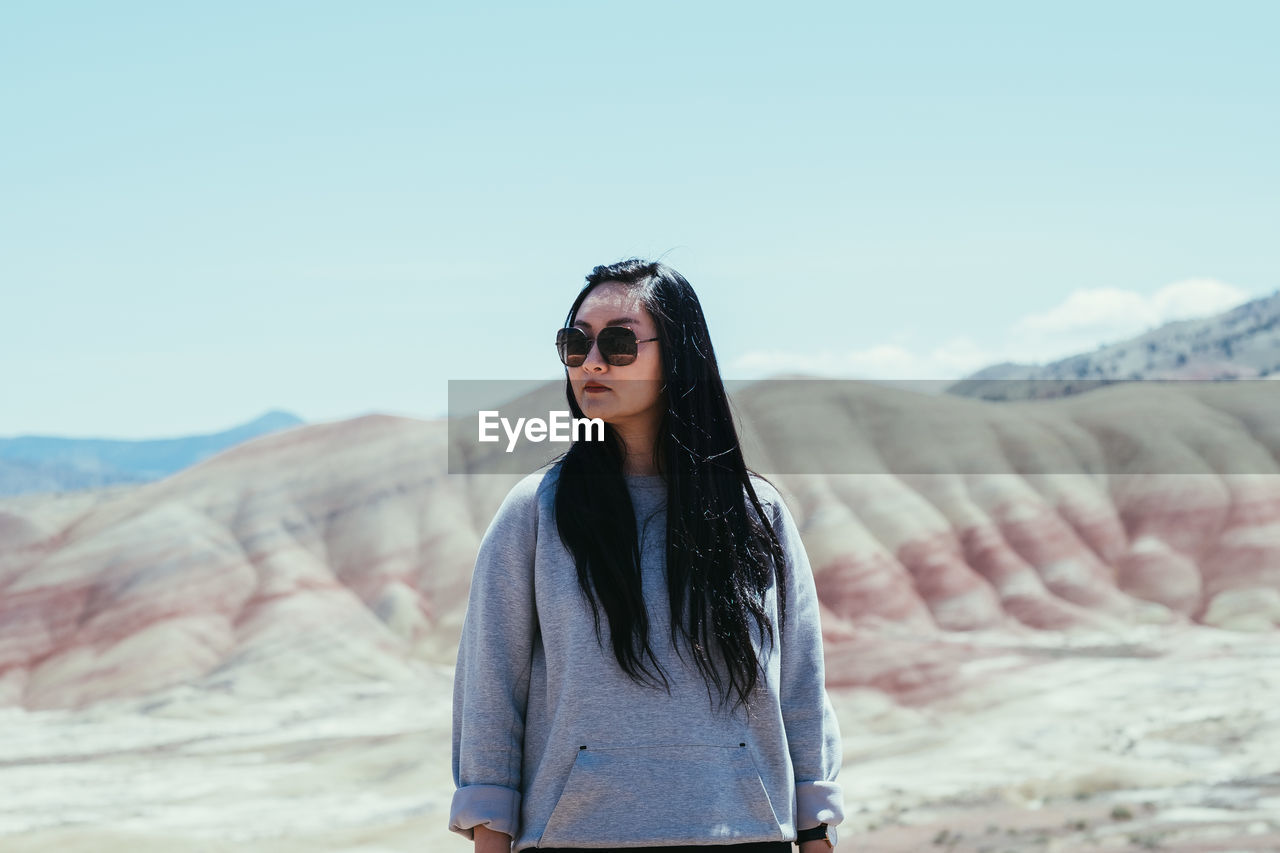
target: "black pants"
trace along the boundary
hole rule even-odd
[[[714,845],[655,846],[650,847],[616,848],[617,853],[722,853],[792,853],[793,842],[780,841],[778,842],[760,842],[740,844]],[[558,848],[536,847],[527,849],[524,853],[580,853],[584,853],[584,848]],[[605,848],[592,848],[592,853],[604,853]]]

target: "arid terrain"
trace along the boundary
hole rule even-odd
[[[1280,407],[1249,383],[1182,390],[1116,385],[1070,398],[999,404],[847,383],[822,396],[801,384],[744,390],[736,400],[755,466],[781,487],[801,527],[822,600],[829,687],[843,723],[847,812],[840,849],[873,851],[1280,850],[1280,631]],[[449,473],[445,423],[370,416],[262,435],[155,483],[0,500],[0,847],[6,851],[388,851],[468,849],[444,828],[452,787],[449,765],[451,668],[477,542],[515,474]],[[801,442],[772,413],[806,407],[830,432]]]

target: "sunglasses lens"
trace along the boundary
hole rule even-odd
[[[600,331],[594,342],[604,360],[612,366],[627,366],[637,359],[638,343],[635,333],[626,327],[607,327]],[[562,328],[557,331],[556,342],[557,351],[562,362],[568,367],[579,367],[584,363],[590,351],[593,342],[579,327]]]
[[[573,367],[580,366],[585,360],[590,347],[590,342],[584,332],[576,328],[562,328],[557,331],[556,340],[556,346],[560,359],[566,366]]]
[[[600,349],[600,353],[607,363],[614,366],[623,366],[631,364],[636,360],[638,348],[636,335],[632,330],[625,327],[615,326],[602,329],[597,337],[597,345]]]

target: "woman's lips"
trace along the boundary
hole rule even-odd
[[[602,392],[609,391],[612,389],[600,384],[592,383],[583,386],[584,393],[591,392]]]

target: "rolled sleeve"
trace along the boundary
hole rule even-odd
[[[835,782],[819,781],[812,782],[798,782],[796,787],[798,815],[804,816],[798,819],[798,828],[811,828],[821,824],[835,825],[843,821],[843,789]]]
[[[493,830],[515,836],[519,827],[519,819],[521,795],[519,791],[497,785],[469,785],[457,789],[453,797],[450,814],[449,829],[470,838],[474,837],[474,827],[484,825]]]

